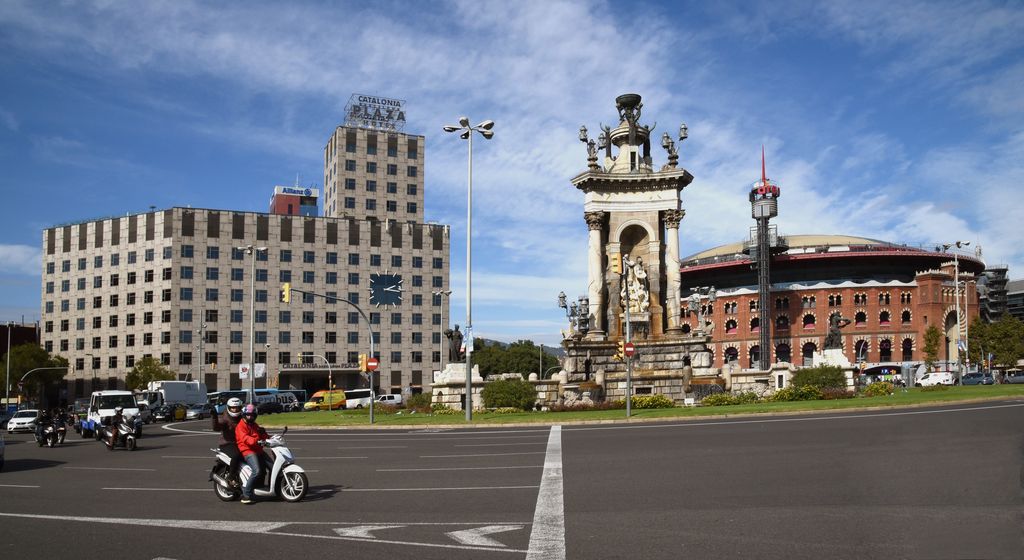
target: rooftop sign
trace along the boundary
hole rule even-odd
[[[401,131],[406,124],[405,107],[405,101],[362,94],[353,94],[345,107],[346,115],[345,125],[373,129]]]

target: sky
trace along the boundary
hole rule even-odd
[[[466,114],[472,121],[495,120],[494,139],[474,141],[472,305],[474,335],[505,341],[528,339],[553,346],[567,322],[556,302],[560,290],[573,299],[585,293],[587,236],[582,195],[569,181],[586,167],[586,150],[576,137],[582,123],[595,135],[601,124],[616,124],[615,96],[629,92],[643,95],[643,122],[673,134],[684,121],[690,136],[680,147],[680,164],[696,177],[682,195],[681,255],[744,239],[753,224],[746,192],[760,175],[761,145],[766,151],[768,176],[782,187],[777,224],[781,234],[846,234],[927,246],[967,239],[989,265],[1008,264],[1011,278],[1024,277],[1021,219],[1024,211],[1024,58],[1024,3],[977,1],[642,2],[582,1],[235,2],[153,1],[44,2],[5,0],[0,8],[0,321],[39,319],[42,230],[60,224],[179,206],[266,212],[274,185],[322,186],[322,149],[353,92],[406,100],[408,132],[426,136],[425,219],[451,225],[452,321],[465,325],[466,143],[441,129]],[[667,157],[657,144],[651,149],[657,168]]]

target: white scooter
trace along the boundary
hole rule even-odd
[[[285,446],[281,436],[288,431],[286,426],[281,435],[275,435],[264,441],[266,464],[271,463],[267,471],[262,474],[263,481],[258,481],[252,491],[256,497],[270,497],[279,496],[287,502],[297,502],[303,499],[308,490],[308,478],[302,468],[294,463],[291,451]],[[215,494],[223,501],[232,501],[241,497],[241,488],[231,483],[229,474],[230,457],[218,449],[212,448],[215,454],[216,462],[211,472]],[[248,464],[243,463],[238,474],[242,486],[251,477],[251,469]]]

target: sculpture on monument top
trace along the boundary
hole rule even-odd
[[[830,317],[829,323],[828,332],[823,345],[823,350],[836,349],[842,349],[841,329],[851,323],[850,319],[843,318],[839,312]]]
[[[455,330],[447,329],[443,332],[449,342],[449,348],[448,355],[449,363],[460,363],[465,361],[465,355],[462,349],[463,335],[459,329],[459,325],[455,325]]]
[[[620,290],[620,301],[624,304],[628,301],[630,313],[646,313],[649,309],[650,303],[649,299],[648,276],[643,264],[642,257],[637,257],[636,261],[631,261],[628,256],[624,258],[624,281]]]

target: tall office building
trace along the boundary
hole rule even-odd
[[[323,152],[324,174],[324,215],[330,217],[362,217],[417,222],[423,222],[424,182],[424,136],[403,133],[401,129],[405,124],[404,101],[354,94],[346,106],[346,123],[337,127],[328,139]]]
[[[308,211],[318,192],[277,187],[270,214],[180,207],[51,227],[43,232],[42,346],[67,358],[75,368],[66,378],[68,398],[80,397],[100,388],[122,388],[127,372],[144,356],[154,357],[181,377],[202,380],[210,391],[248,387],[238,376],[244,363],[266,363],[267,376],[256,380],[256,386],[312,390],[327,388],[329,378],[340,389],[365,387],[368,380],[358,372],[358,355],[368,353],[371,329],[380,366],[376,386],[383,393],[416,393],[429,390],[432,371],[440,368],[443,324],[449,302],[435,292],[449,289],[449,226],[423,223],[423,137],[399,132],[406,119],[400,101],[356,95],[347,110],[346,124],[334,130],[325,149],[324,216]],[[280,302],[279,291],[285,282],[295,290],[290,303]],[[266,247],[251,257],[241,246]],[[369,326],[354,305],[368,314]],[[378,297],[371,297],[371,286],[376,286]]]

